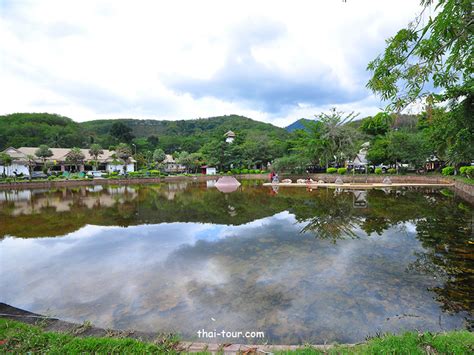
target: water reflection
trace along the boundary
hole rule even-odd
[[[262,330],[266,332],[266,340],[281,343],[338,341],[355,343],[376,332],[412,329],[437,331],[469,326],[473,310],[473,266],[472,239],[473,207],[460,200],[429,190],[400,190],[353,192],[320,189],[313,191],[280,188],[278,194],[253,182],[244,182],[238,192],[224,194],[205,183],[179,183],[148,186],[86,187],[67,189],[0,193],[0,235],[4,236],[0,248],[2,301],[30,310],[80,322],[87,319],[103,327],[131,328],[153,331],[164,330],[177,331],[191,339],[199,329]]]

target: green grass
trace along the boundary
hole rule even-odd
[[[94,353],[102,354],[121,353],[177,353],[176,349],[178,344],[176,339],[165,338],[155,343],[143,342],[132,339],[128,339],[85,337],[75,337],[69,334],[49,332],[42,331],[41,327],[24,324],[13,320],[0,319],[0,353],[28,353],[67,354]],[[343,346],[336,346],[325,352],[316,349],[309,346],[295,351],[280,351],[275,354],[472,354],[474,350],[474,334],[467,331],[454,331],[439,334],[425,333],[421,334],[410,332],[400,335],[385,335],[373,338],[365,343],[353,347]]]
[[[309,347],[291,352],[289,351],[276,352],[276,354],[411,354],[472,354],[474,351],[474,334],[468,331],[454,331],[452,332],[440,333],[436,334],[428,333],[419,334],[412,332],[408,332],[401,335],[385,335],[371,339],[365,343],[351,347],[345,346],[336,346],[325,352]]]
[[[101,338],[89,337],[80,338],[67,334],[61,333],[45,332],[40,327],[24,324],[16,321],[0,319],[0,353],[12,352],[13,353],[42,353],[55,354],[106,353],[143,353],[176,353],[175,348],[177,344],[176,340],[170,339],[162,340],[157,344],[142,342],[132,339]]]
[[[462,176],[450,176],[454,179],[463,182],[467,184],[474,185],[474,179]]]

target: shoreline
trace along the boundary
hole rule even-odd
[[[89,337],[126,338],[147,342],[155,342],[160,340],[161,336],[169,336],[169,334],[161,334],[158,332],[147,332],[131,330],[107,329],[96,327],[86,321],[82,324],[64,321],[54,317],[45,316],[14,307],[4,303],[0,303],[0,319],[5,319],[12,320],[31,325],[39,325],[45,331],[59,333],[63,333],[82,338]],[[227,342],[223,343],[179,341],[176,346],[176,350],[180,352],[206,352],[215,353],[236,354],[247,351],[253,351],[250,353],[260,353],[264,354],[274,351],[292,351],[305,348],[308,345],[251,344],[233,343]],[[336,345],[330,344],[309,345],[315,349],[325,351],[334,347]],[[348,347],[354,346],[357,344],[336,344]]]
[[[338,187],[367,188],[367,184],[374,185],[369,188],[390,188],[415,186],[440,187],[446,187],[451,189],[462,198],[473,204],[474,204],[474,185],[449,177],[439,176],[409,175],[347,175],[327,174],[322,174],[296,175],[281,174],[281,180],[287,177],[291,177],[294,180],[298,178],[305,178],[309,177],[316,181],[321,180],[325,180],[325,185],[319,184],[310,185],[313,187]],[[153,184],[165,182],[184,181],[202,181],[215,180],[221,177],[230,175],[225,174],[221,175],[171,176],[161,177],[110,179],[74,180],[28,181],[22,181],[7,183],[0,183],[0,190],[21,190],[26,189],[49,188],[103,185],[124,185]],[[272,185],[269,181],[268,174],[251,174],[231,175],[238,179],[249,180],[266,180],[265,186]],[[307,184],[296,184],[298,183],[286,184],[280,183],[279,185],[273,184],[273,186],[289,187],[298,186],[307,186]],[[342,179],[343,183],[348,184],[344,186],[334,184],[337,178]],[[383,184],[383,178],[390,177],[392,184]]]
[[[81,324],[63,321],[52,317],[44,316],[13,307],[4,303],[0,303],[0,349],[9,352],[34,353],[46,349],[53,349],[57,352],[70,353],[165,353],[236,354],[315,354],[342,353],[346,354],[375,353],[470,353],[474,348],[474,332],[467,330],[461,329],[436,333],[415,331],[406,331],[394,334],[375,335],[355,344],[342,344],[336,343],[316,345],[305,343],[299,345],[243,344],[226,342],[222,343],[214,343],[181,341],[177,334],[106,329],[95,327],[89,322],[85,321]]]

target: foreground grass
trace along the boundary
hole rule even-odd
[[[337,346],[325,352],[308,347],[292,352],[277,352],[277,354],[411,354],[474,354],[474,333],[467,331],[454,331],[438,334],[426,333],[420,334],[412,332],[408,332],[401,335],[386,335],[370,339],[367,343],[357,345],[353,347],[341,346]]]
[[[474,185],[474,179],[462,176],[452,176],[453,179],[456,180],[463,182],[467,184]]]
[[[142,353],[177,353],[177,341],[170,339],[157,344],[144,342],[132,339],[99,338],[91,337],[78,338],[68,334],[45,332],[40,327],[24,324],[16,321],[0,319],[0,353],[12,352],[17,353],[36,353],[59,354],[71,353],[75,354],[82,353]],[[337,346],[325,352],[313,348],[309,346],[296,351],[289,351],[275,352],[279,354],[438,354],[472,354],[474,350],[474,334],[467,331],[456,331],[438,334],[424,333],[425,334],[407,333],[399,336],[389,335],[373,338],[366,343],[352,347],[342,346]]]
[[[48,332],[44,332],[40,327],[29,325],[19,322],[10,320],[0,319],[0,353],[10,352],[17,353],[37,353],[60,354],[99,353],[172,353],[176,353],[175,349],[178,342],[171,339],[160,344],[147,343],[132,339],[101,338],[89,337],[79,338],[68,334]]]

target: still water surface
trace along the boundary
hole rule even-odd
[[[379,332],[394,332],[411,329],[436,331],[472,327],[474,300],[474,265],[473,206],[454,196],[451,191],[419,189],[356,191],[314,190],[262,187],[258,181],[243,181],[243,185],[235,192],[225,194],[217,190],[212,183],[175,183],[140,186],[99,186],[42,190],[0,191],[0,301],[20,308],[77,322],[87,320],[100,327],[179,332],[186,339],[196,339],[197,330],[256,330],[265,332],[265,341],[276,343],[356,342]]]

